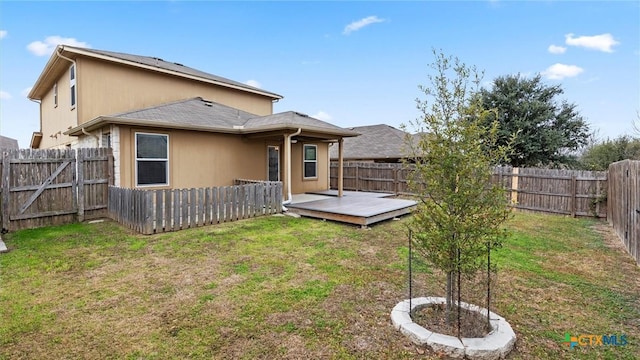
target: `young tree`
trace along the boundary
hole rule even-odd
[[[513,144],[513,155],[509,163],[514,167],[562,164],[572,161],[567,154],[586,144],[589,137],[589,127],[577,110],[576,105],[563,101],[556,101],[557,97],[563,94],[563,90],[560,85],[547,86],[543,83],[540,75],[530,78],[523,77],[518,74],[498,77],[493,82],[492,89],[482,89],[480,93],[482,104],[485,108],[497,110],[494,116],[487,116],[485,126],[496,120],[500,123],[497,145],[504,145],[511,141],[513,133],[518,135]]]
[[[502,244],[507,234],[501,225],[509,218],[508,199],[501,185],[492,183],[493,166],[505,159],[507,147],[498,144],[498,125],[485,120],[492,112],[483,109],[476,94],[481,78],[475,68],[466,66],[457,58],[447,57],[434,51],[435,61],[431,66],[435,74],[428,77],[431,85],[419,87],[427,98],[415,100],[422,116],[410,124],[419,134],[414,137],[407,137],[406,150],[409,159],[406,164],[412,168],[409,178],[409,185],[420,200],[410,225],[415,235],[412,240],[417,253],[446,274],[446,312],[448,321],[452,321],[452,308],[457,303],[458,332],[460,325],[461,275],[474,274],[488,267],[486,263],[488,253]]]

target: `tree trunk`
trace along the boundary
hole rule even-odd
[[[454,271],[447,272],[446,285],[446,301],[445,316],[447,324],[451,325],[452,317],[452,309],[453,291]]]
[[[458,338],[461,338],[461,318],[462,314],[461,309],[461,274],[460,267],[461,269],[460,258],[460,249],[458,249],[458,263],[457,268],[458,266],[457,277],[457,307],[456,305],[457,313],[457,334]]]

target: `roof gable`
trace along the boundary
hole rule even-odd
[[[265,96],[275,100],[284,98],[280,95],[239,82],[205,72],[177,63],[168,61],[155,57],[145,56],[109,51],[76,47],[65,45],[59,45],[55,50],[45,68],[36,82],[28,97],[32,99],[41,99],[44,90],[49,87],[49,82],[56,80],[56,74],[67,69],[69,64],[68,60],[63,59],[57,54],[59,53],[68,58],[75,59],[82,56],[89,57],[140,68],[153,71],[157,71],[187,78],[193,80],[207,82],[221,86],[232,88]]]

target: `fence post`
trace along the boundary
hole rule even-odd
[[[77,182],[77,199],[78,221],[80,222],[84,221],[84,206],[85,202],[84,175],[84,163],[85,151],[82,149],[77,149],[75,154],[76,156]]]
[[[577,185],[576,176],[572,174],[571,181],[571,216],[575,218],[576,216],[576,191]]]
[[[595,212],[596,218],[600,218],[600,204],[602,196],[601,191],[602,193],[601,184],[601,180],[597,178],[596,183],[596,191],[595,208]]]
[[[358,162],[355,167],[355,191],[359,191],[360,176],[359,173],[360,163]]]
[[[10,159],[9,152],[2,152],[2,215],[2,229],[9,230],[9,208],[10,192],[9,194],[10,180]]]
[[[394,173],[394,194],[397,196],[399,192],[398,189],[399,185],[398,180],[398,175],[400,168],[396,167],[395,168],[393,171]]]
[[[144,234],[153,234],[153,219],[154,221],[153,212],[153,198],[154,198],[153,194],[157,191],[163,191],[161,190],[152,190],[150,191],[148,190],[144,192],[143,210],[144,212]]]
[[[511,197],[511,201],[514,206],[518,204],[518,180],[519,168],[515,167],[512,170],[512,176]]]

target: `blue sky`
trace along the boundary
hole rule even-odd
[[[393,2],[26,2],[0,1],[0,134],[18,139],[21,147],[28,147],[32,131],[39,131],[39,106],[25,97],[48,60],[54,45],[60,42],[106,50],[158,57],[242,82],[248,82],[284,96],[274,107],[275,111],[297,110],[344,127],[385,123],[397,127],[416,118],[415,98],[420,96],[418,85],[427,83],[433,47],[485,71],[485,84],[497,76],[520,73],[530,77],[541,72],[548,84],[561,84],[565,92],[562,98],[574,103],[590,125],[602,137],[614,137],[629,132],[640,108],[640,3],[636,1],[578,2],[570,1],[518,2],[499,1]]]

